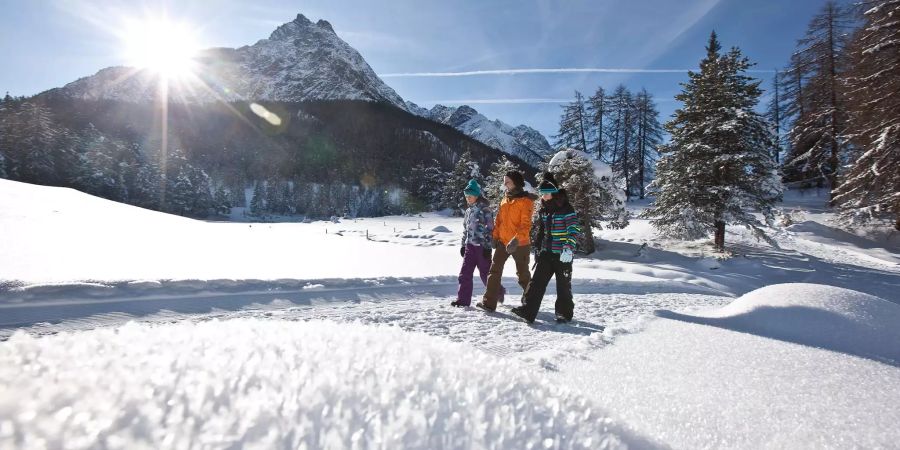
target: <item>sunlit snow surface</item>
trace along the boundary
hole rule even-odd
[[[119,327],[38,338],[19,333],[0,347],[0,448],[231,448],[234,444],[248,448],[314,448],[337,449],[364,448],[497,448],[524,449],[649,447],[653,445],[614,425],[591,401],[550,384],[538,370],[433,337],[392,328],[318,321],[297,323],[275,320],[239,319],[154,326],[132,323]]]

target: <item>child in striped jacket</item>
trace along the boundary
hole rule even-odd
[[[576,245],[576,240],[581,233],[578,216],[568,199],[565,190],[559,188],[555,179],[551,173],[546,173],[538,189],[542,199],[539,214],[538,230],[534,237],[532,245],[537,254],[536,268],[524,295],[524,305],[512,309],[513,313],[521,317],[529,323],[533,322],[537,315],[547,286],[551,278],[555,276],[557,285],[557,296],[555,308],[557,322],[567,322],[572,320],[574,308],[571,286],[572,262]]]

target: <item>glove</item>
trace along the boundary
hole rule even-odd
[[[570,248],[565,248],[562,252],[560,256],[560,262],[565,263],[571,263],[574,257],[573,252]]]
[[[466,248],[464,246],[460,248],[460,256],[463,257],[465,256],[465,252]]]
[[[506,250],[508,254],[513,254],[517,249],[519,245],[518,239],[517,238],[513,238],[506,246]]]
[[[486,247],[483,247],[483,254],[486,259],[490,259],[491,257],[491,249]]]

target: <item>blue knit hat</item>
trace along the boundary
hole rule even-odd
[[[559,188],[555,178],[552,173],[547,172],[544,175],[542,183],[539,184],[538,190],[540,194],[554,194],[559,192]]]
[[[482,192],[480,186],[475,179],[471,179],[466,187],[463,191],[465,195],[471,196],[480,197]]]

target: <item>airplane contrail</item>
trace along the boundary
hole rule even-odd
[[[536,74],[561,73],[685,73],[691,70],[698,70],[696,69],[648,69],[626,68],[525,68],[521,69],[506,69],[451,72],[417,72],[391,73],[379,74],[380,77],[385,78],[424,77],[459,77],[472,76],[495,75]],[[769,70],[750,70],[747,72],[764,73],[772,73],[775,71]]]

